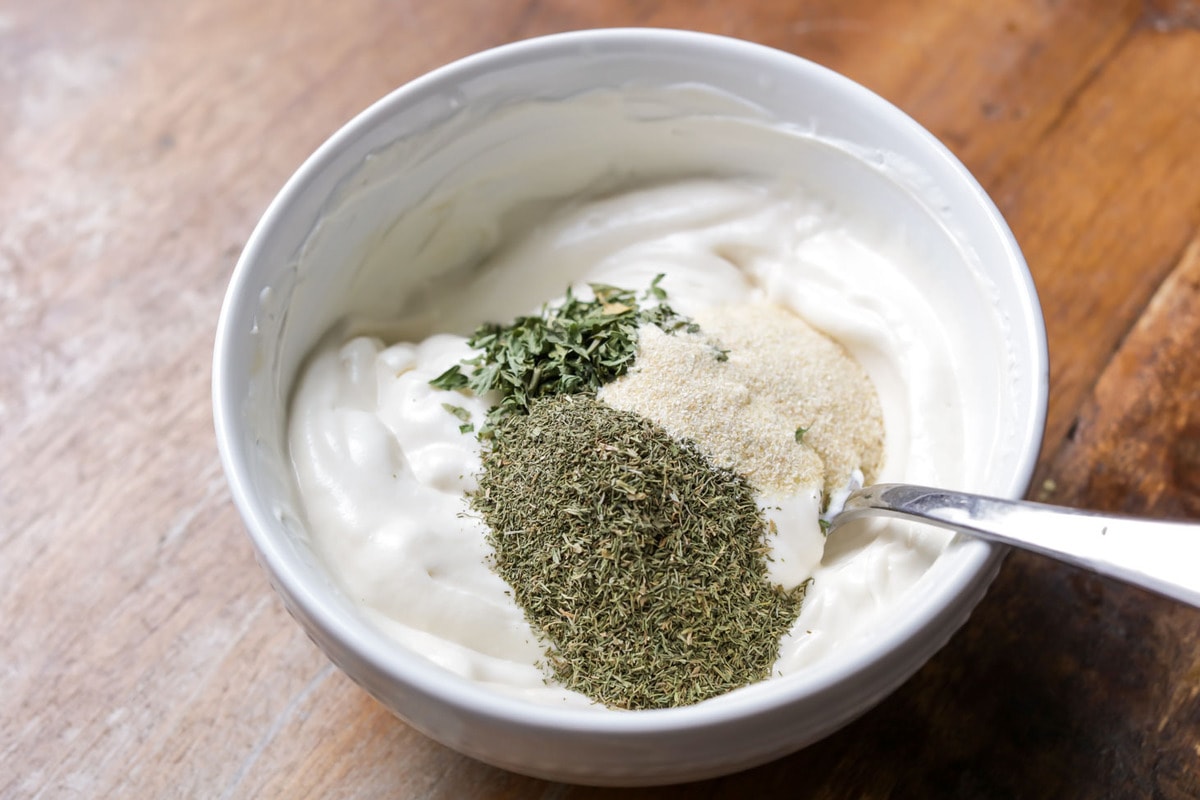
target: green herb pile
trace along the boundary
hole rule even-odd
[[[641,416],[611,408],[586,394],[563,394],[531,403],[526,414],[506,415],[497,421],[494,439],[484,451],[479,489],[469,499],[490,528],[497,572],[507,581],[529,620],[552,643],[546,654],[548,666],[560,683],[611,707],[627,709],[663,708],[695,703],[769,676],[781,639],[799,612],[804,587],[787,593],[770,583],[766,574],[764,524],[747,481],[733,472],[715,469],[690,443],[680,442]]]
[[[594,398],[597,389],[628,371],[637,356],[639,326],[653,323],[669,333],[699,329],[666,305],[659,274],[639,300],[633,291],[592,283],[593,300],[581,300],[569,291],[563,303],[505,325],[485,323],[467,342],[481,352],[430,381],[435,388],[499,394],[481,431],[483,470],[469,503],[488,525],[496,572],[507,582],[529,621],[549,642],[545,665],[560,683],[612,708],[663,708],[695,703],[769,676],[782,638],[799,612],[805,587],[787,593],[767,580],[764,523],[747,480],[731,471],[717,469],[689,442],[681,442],[644,417],[607,406]],[[461,420],[464,434],[474,429],[465,408],[443,405]],[[714,346],[714,358],[724,362],[728,353]]]
[[[468,389],[480,396],[492,391],[500,392],[501,400],[489,413],[487,425],[480,433],[486,439],[498,420],[512,413],[526,413],[538,398],[567,393],[594,392],[602,385],[624,374],[632,366],[637,350],[639,325],[653,323],[668,332],[698,330],[697,326],[665,305],[666,292],[658,285],[663,276],[654,279],[641,299],[658,301],[647,309],[639,308],[637,295],[631,291],[602,284],[590,284],[595,299],[581,300],[568,290],[563,304],[544,307],[540,315],[520,317],[506,326],[490,322],[479,327],[467,343],[480,351],[479,355],[449,369],[430,383],[436,388],[449,390]]]

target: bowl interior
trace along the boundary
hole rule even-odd
[[[406,320],[397,336],[442,329],[465,333],[476,323],[433,301],[472,276],[481,258],[566,198],[686,175],[788,175],[870,227],[881,246],[901,252],[923,275],[927,301],[978,357],[959,365],[966,419],[961,487],[1008,497],[1025,492],[1043,431],[1047,367],[1040,312],[1024,262],[1005,224],[978,185],[943,147],[901,112],[845,78],[784,53],[717,37],[666,31],[600,31],[534,40],[472,57],[419,79],[379,102],[336,134],[303,166],[267,211],[238,264],[220,320],[214,368],[214,400],[218,437],[233,492],[264,566],[294,612],[342,667],[410,720],[422,712],[395,699],[388,681],[399,680],[421,695],[466,706],[493,719],[521,718],[526,725],[629,732],[699,726],[820,693],[888,658],[916,638],[929,642],[914,658],[896,660],[896,673],[915,669],[970,611],[946,615],[946,607],[980,594],[997,562],[992,548],[973,542],[949,550],[912,595],[894,627],[870,644],[833,655],[809,673],[719,706],[622,715],[537,709],[483,691],[391,646],[362,621],[311,551],[286,451],[286,409],[295,374],[315,344],[349,319]],[[571,274],[534,276],[517,314],[561,292]],[[854,702],[840,704],[835,726],[849,720],[848,706],[870,704],[889,681],[878,682]]]

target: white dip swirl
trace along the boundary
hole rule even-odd
[[[674,310],[699,319],[723,307],[765,302],[788,310],[842,345],[865,370],[879,395],[887,441],[877,479],[949,485],[962,470],[962,408],[956,365],[963,357],[904,263],[851,215],[787,180],[715,178],[672,181],[565,208],[492,256],[476,279],[456,287],[443,304],[452,304],[455,320],[508,322],[515,307],[530,313],[552,298],[531,293],[529,275],[567,275],[581,293],[593,281],[641,291],[659,274]],[[472,353],[462,335],[432,332],[423,341],[390,344],[371,336],[352,336],[320,346],[304,368],[293,397],[288,432],[290,453],[314,547],[345,592],[387,636],[456,673],[503,691],[542,701],[586,705],[590,701],[547,683],[538,663],[544,648],[487,562],[486,530],[464,500],[480,468],[479,443],[442,404],[464,407],[478,427],[487,409],[487,400],[432,389],[428,381]],[[806,533],[779,546],[780,561],[802,566],[783,583],[811,574],[812,580],[800,617],[782,645],[775,672],[785,676],[813,663],[844,643],[861,640],[884,625],[895,603],[927,571],[950,538],[939,532],[893,523],[862,526],[824,550],[816,523],[820,491],[795,492],[780,513],[807,520]]]

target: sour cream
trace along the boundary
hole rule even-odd
[[[895,250],[837,206],[790,181],[723,178],[675,181],[568,207],[495,253],[474,279],[441,298],[447,330],[487,320],[506,322],[517,308],[530,313],[552,298],[530,294],[531,276],[570,274],[581,293],[590,281],[641,290],[660,272],[673,309],[689,317],[725,303],[769,302],[785,307],[842,344],[867,371],[881,399],[887,440],[880,480],[949,485],[963,469],[963,412],[956,367],[963,357]],[[538,662],[545,648],[488,564],[486,529],[464,500],[480,468],[479,443],[442,404],[463,408],[478,428],[489,400],[433,389],[428,381],[473,353],[459,334],[433,333],[420,341],[391,344],[375,336],[357,336],[319,346],[304,370],[293,397],[288,435],[290,452],[313,545],[345,592],[385,635],[450,670],[496,689],[545,702],[588,705],[590,700],[546,683]],[[951,537],[941,532],[888,521],[841,533],[815,569],[801,615],[783,643],[775,671],[781,677],[802,669],[841,645],[877,632],[900,597],[927,571]]]

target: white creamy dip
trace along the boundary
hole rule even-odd
[[[886,433],[885,462],[877,479],[951,486],[964,469],[962,404],[957,371],[965,349],[952,341],[912,274],[870,225],[788,180],[681,179],[564,209],[494,254],[473,279],[430,301],[446,327],[416,343],[390,344],[367,335],[327,342],[314,353],[299,380],[290,409],[289,446],[312,544],[345,592],[386,635],[454,672],[503,691],[546,701],[588,705],[586,698],[547,684],[537,663],[544,649],[487,561],[486,531],[464,498],[480,468],[479,444],[441,404],[465,407],[478,427],[489,402],[433,389],[428,381],[471,354],[461,333],[486,320],[504,322],[554,299],[529,290],[555,274],[568,275],[580,292],[591,281],[642,291],[659,272],[673,309],[691,317],[715,306],[767,301],[790,310],[843,345],[866,370],[880,397]],[[776,671],[785,676],[812,663],[840,645],[877,632],[901,595],[919,580],[951,538],[945,533],[888,521],[841,533],[816,566],[800,617],[782,644]],[[815,500],[799,503],[815,529]],[[810,539],[805,548],[815,564],[822,542]]]

